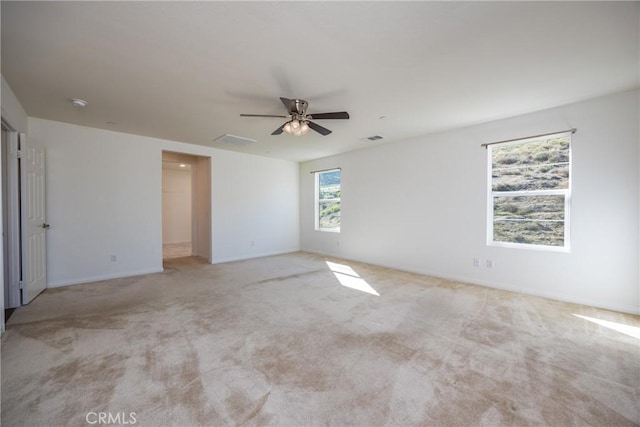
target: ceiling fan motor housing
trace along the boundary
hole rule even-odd
[[[306,115],[306,111],[308,106],[308,102],[304,100],[298,99],[292,99],[291,102],[290,112],[293,117],[301,120]]]

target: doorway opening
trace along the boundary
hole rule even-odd
[[[211,263],[212,252],[211,247],[211,166],[210,158],[206,157],[163,151],[162,158],[162,195],[163,259],[187,257],[200,257]]]

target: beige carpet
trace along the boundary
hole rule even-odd
[[[631,425],[640,423],[640,338],[630,336],[640,331],[639,317],[489,289],[335,259],[331,265],[321,256],[300,253],[211,266],[190,257],[168,261],[165,273],[48,290],[28,306],[17,310],[9,321],[2,342],[2,426],[95,425],[101,412],[122,423],[148,426],[233,425],[333,426],[488,425]]]

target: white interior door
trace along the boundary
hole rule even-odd
[[[46,222],[45,205],[45,148],[27,143],[24,135],[20,133],[21,187],[22,244],[22,269],[23,275],[22,298],[22,304],[27,304],[46,288],[46,231],[49,226]]]
[[[5,200],[7,204],[3,209],[5,223],[4,235],[5,243],[5,277],[6,283],[5,308],[15,308],[22,305],[21,292],[22,266],[20,214],[20,193],[19,142],[18,132],[9,131],[6,150],[2,153],[6,155],[6,172],[2,174],[3,188],[7,192]]]

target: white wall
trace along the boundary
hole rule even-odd
[[[212,205],[214,252],[214,263],[243,259],[249,256],[260,256],[280,252],[300,250],[299,233],[300,227],[298,190],[299,188],[298,163],[272,160],[256,156],[250,156],[224,151],[226,159],[212,157],[212,182],[214,186]]]
[[[386,145],[304,163],[300,165],[301,250],[328,254],[431,275],[640,314],[639,265],[639,210],[640,93],[635,90],[548,110],[394,144]],[[573,136],[572,157],[571,253],[565,253],[491,247],[486,245],[487,153],[479,144],[567,129],[574,127],[579,130]],[[310,171],[342,166],[342,230],[340,234],[314,231],[314,180]],[[481,257],[482,267],[473,267],[473,257]],[[486,269],[485,259],[493,259],[494,269]]]
[[[27,133],[28,125],[28,118],[25,111],[8,84],[2,75],[1,80],[1,108],[2,118],[8,122],[15,131],[23,133]]]
[[[211,261],[211,245],[212,237],[211,214],[211,159],[208,157],[196,157],[195,163],[192,166],[192,186],[195,205],[191,208],[196,212],[195,219],[192,224],[194,232],[192,236],[195,241],[192,240],[192,250],[193,254]],[[298,240],[297,246],[299,247],[299,236],[295,236]]]
[[[163,167],[163,177],[162,181],[163,195],[162,221],[163,225],[163,244],[180,243],[192,242],[192,173],[191,168],[185,169],[179,169]]]
[[[55,286],[162,271],[162,150],[211,157],[212,218],[213,240],[212,245],[213,263],[299,250],[298,179],[297,163],[247,155],[205,147],[33,118],[29,118],[29,138],[47,148],[47,205],[50,227],[48,238],[48,286]],[[111,255],[116,255],[117,261],[111,262]]]

